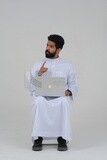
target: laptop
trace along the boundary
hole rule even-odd
[[[56,97],[65,96],[65,78],[63,77],[46,77],[40,76],[42,77],[37,76],[35,79],[35,94],[38,96],[43,96]]]

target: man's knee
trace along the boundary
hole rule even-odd
[[[35,108],[36,110],[38,106],[39,108],[43,105],[40,104],[43,104],[44,99],[45,98],[41,96],[37,96],[33,98],[32,103],[32,110],[35,111]]]

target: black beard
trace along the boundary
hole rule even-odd
[[[47,50],[45,52],[45,57],[48,58],[54,58],[56,53],[57,52],[51,53]]]

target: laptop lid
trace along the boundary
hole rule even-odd
[[[45,77],[41,76],[40,78],[39,76],[35,78],[35,94],[39,96],[52,96],[54,97],[65,96],[65,78],[63,77]]]

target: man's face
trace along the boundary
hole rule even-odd
[[[46,48],[45,55],[47,58],[55,58],[57,53],[57,49],[54,42],[50,41],[48,41],[47,44]]]

